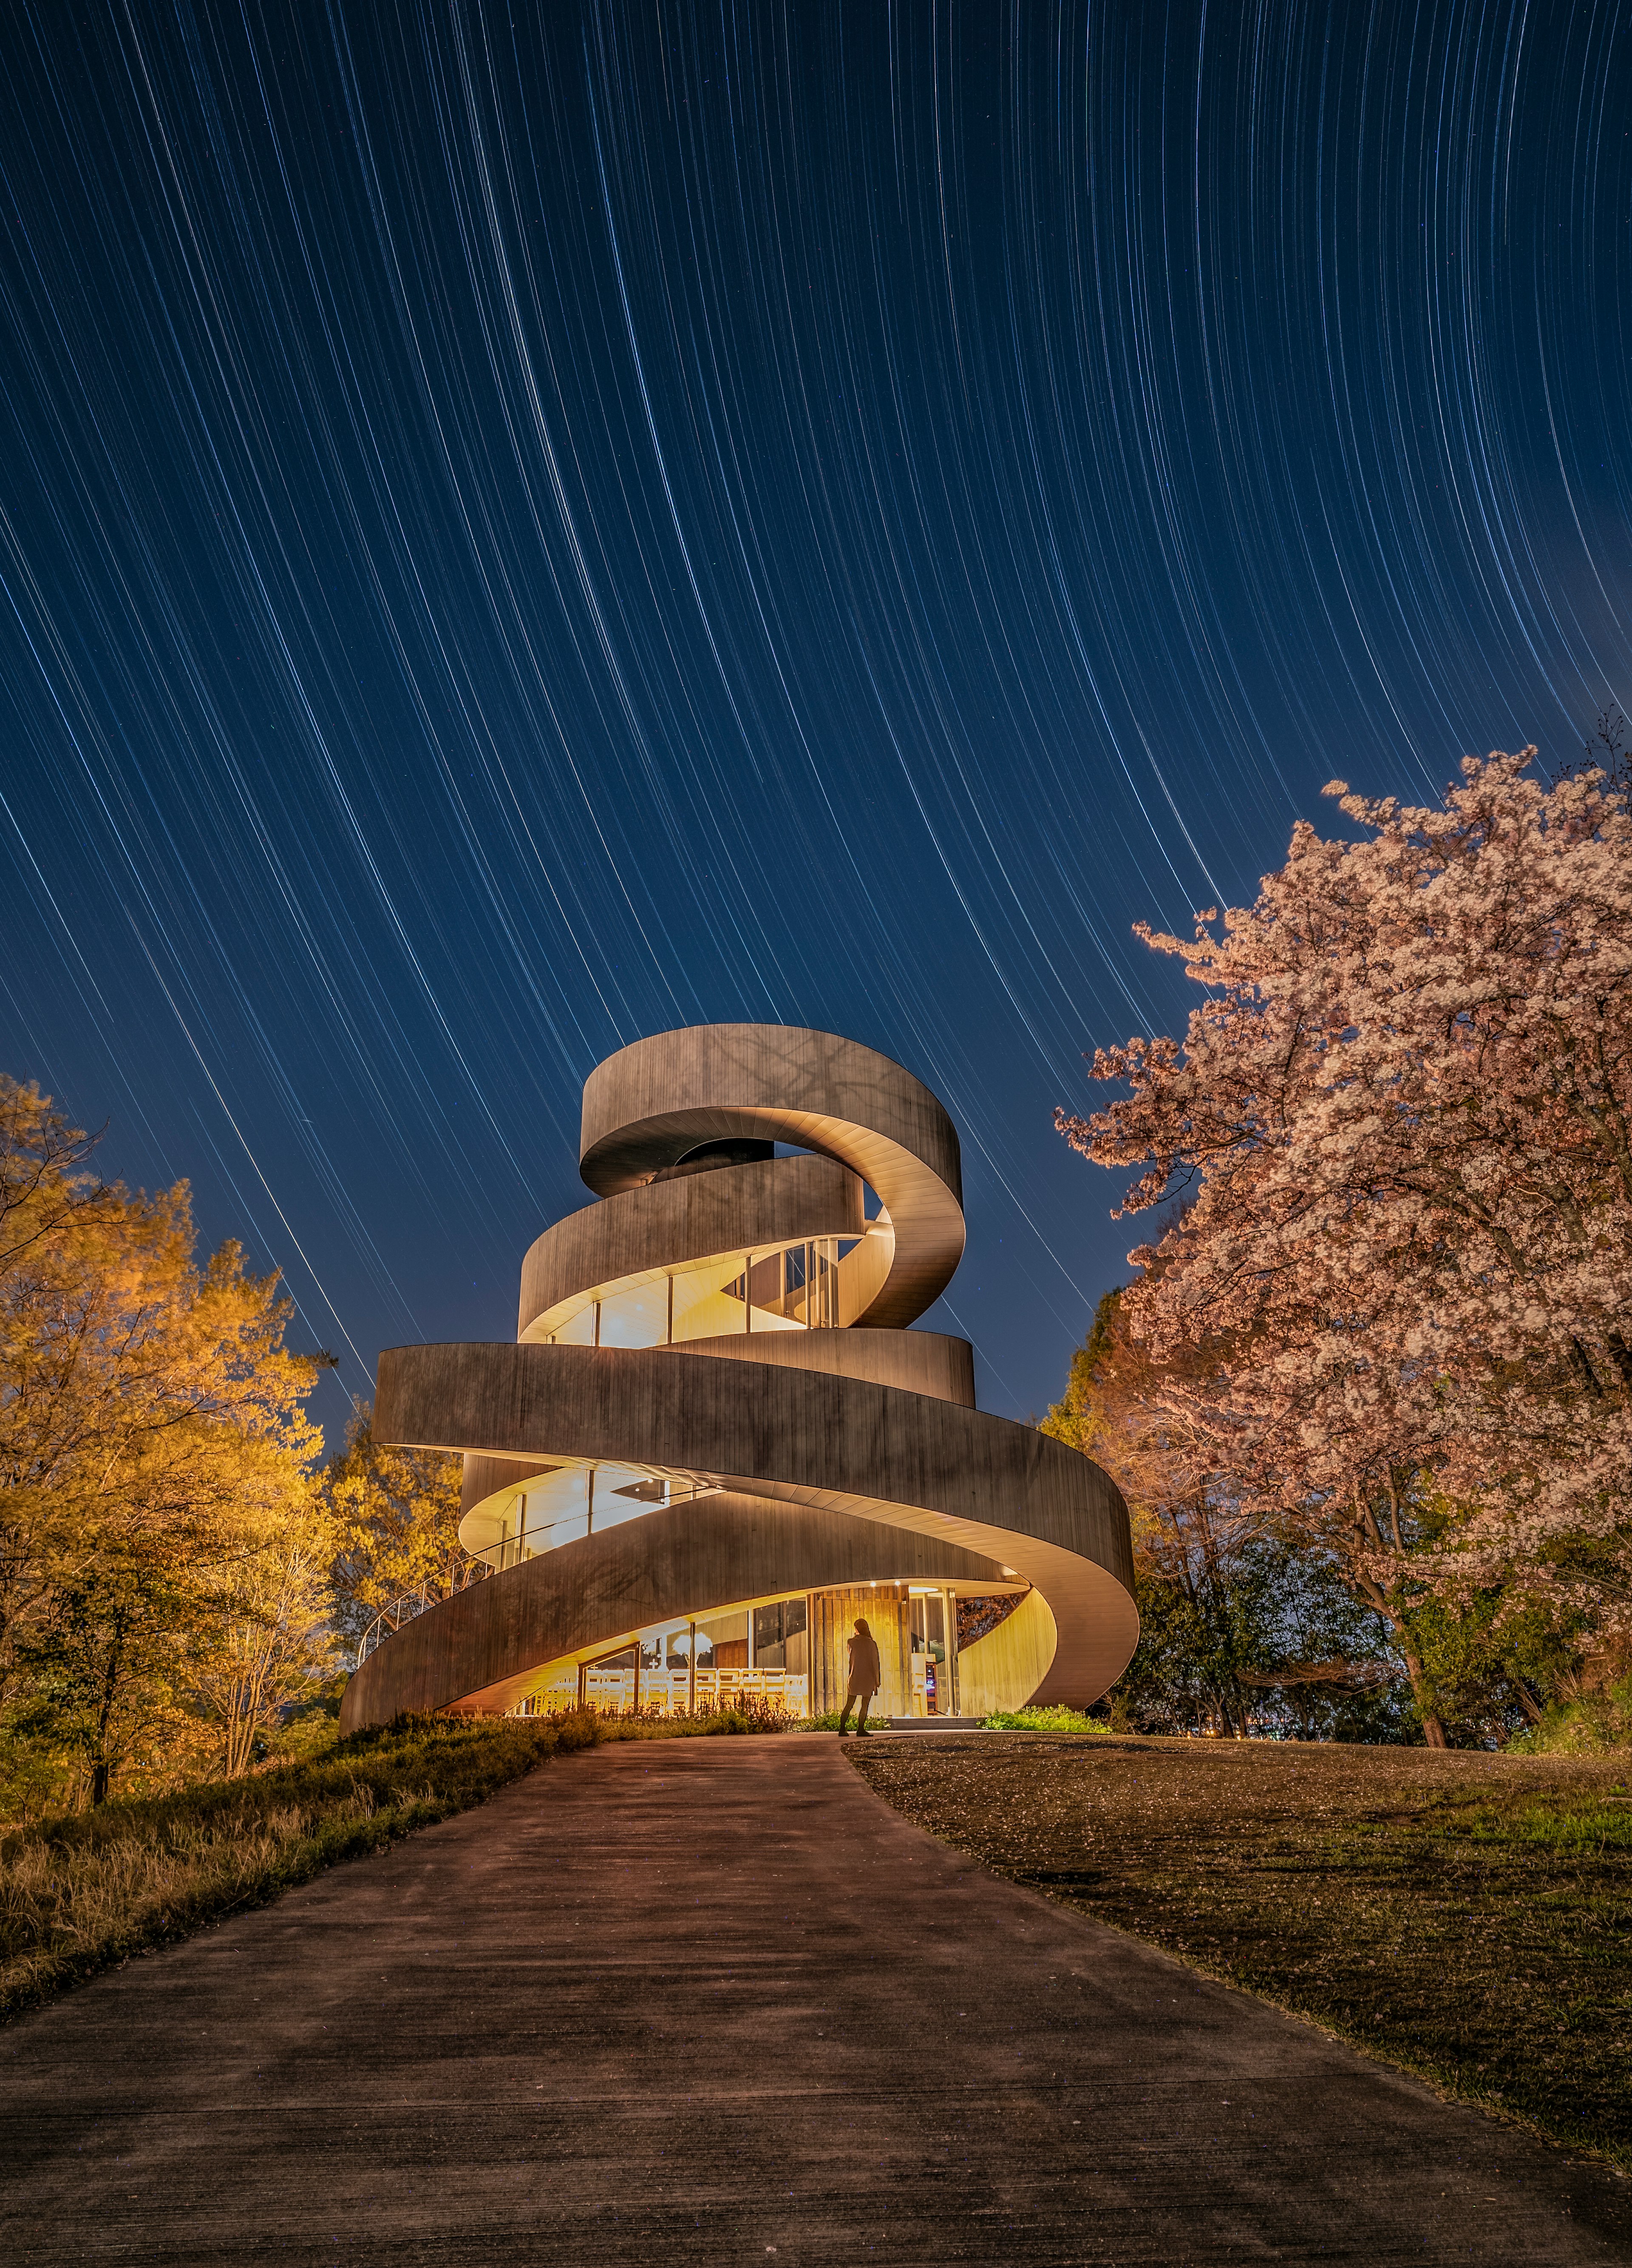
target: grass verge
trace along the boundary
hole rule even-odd
[[[403,1835],[471,1807],[554,1755],[608,1742],[779,1731],[783,1721],[761,1711],[731,1710],[706,1715],[607,1717],[587,1712],[493,1719],[410,1717],[344,1741],[319,1758],[279,1766],[236,1781],[203,1784],[160,1797],[120,1803],[19,1829],[0,1838],[0,2020],[113,1963],[188,1935],[233,1913],[266,1902],[330,1865],[380,1848]]]
[[[985,1729],[1047,1731],[1110,1736],[1111,1728],[1105,1723],[1060,1704],[1028,1706],[1014,1712],[994,1712],[980,1720]]]
[[[1008,1877],[1154,1943],[1200,1970],[1247,1990],[1465,2099],[1632,2171],[1632,1764],[1626,1756],[1519,1757],[1417,1750],[989,1733],[977,1739],[878,1742],[850,1755],[872,1786],[911,1820]]]

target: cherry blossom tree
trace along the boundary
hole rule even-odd
[[[1121,1209],[1137,1214],[1180,1192],[1191,1200],[1158,1241],[1131,1255],[1144,1279],[1126,1295],[1126,1321],[1159,1361],[1205,1344],[1206,1407],[1191,1404],[1246,1491],[1299,1517],[1342,1550],[1360,1594],[1398,1618],[1403,1567],[1451,1587],[1503,1581],[1526,1600],[1547,1593],[1589,1603],[1606,1631],[1632,1628],[1632,821],[1625,792],[1598,769],[1539,784],[1529,750],[1468,760],[1439,807],[1412,807],[1328,787],[1360,839],[1327,839],[1303,822],[1252,907],[1200,916],[1191,940],[1139,932],[1207,990],[1184,1038],[1137,1039],[1094,1057],[1094,1075],[1129,1090],[1091,1117],[1057,1115],[1061,1132],[1097,1163],[1142,1167]]]
[[[1101,1298],[1090,1331],[1074,1358],[1065,1393],[1039,1427],[1090,1456],[1115,1478],[1132,1514],[1136,1596],[1142,1626],[1139,1654],[1112,1697],[1118,1717],[1148,1730],[1207,1729],[1230,1736],[1295,1728],[1305,1738],[1338,1727],[1386,1735],[1398,1718],[1388,1690],[1400,1673],[1373,1614],[1366,1612],[1327,1551],[1307,1549],[1307,1539],[1240,1494],[1234,1475],[1218,1463],[1219,1441],[1208,1423],[1207,1348],[1182,1347],[1163,1364],[1126,1330],[1120,1290]]]

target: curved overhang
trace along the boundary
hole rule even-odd
[[[402,1711],[432,1712],[452,1705],[495,1712],[513,1708],[536,1689],[551,1665],[609,1651],[662,1622],[750,1606],[794,1592],[878,1582],[922,1583],[985,1593],[1014,1587],[992,1560],[949,1543],[830,1512],[720,1492],[573,1543],[467,1588],[408,1623],[366,1660],[347,1685],[340,1716],[343,1733],[388,1721]]]
[[[889,1212],[897,1241],[889,1270],[857,1323],[903,1327],[922,1314],[950,1281],[964,1245],[959,1146],[951,1119],[930,1091],[893,1059],[835,1035],[779,1026],[717,1025],[665,1033],[635,1042],[596,1067],[584,1090],[580,1171],[586,1184],[606,1198],[637,1189],[705,1143],[737,1137],[776,1139],[839,1161],[875,1189]]]
[[[683,1342],[677,1351],[724,1360],[768,1362],[856,1379],[975,1408],[973,1355],[968,1341],[920,1330],[820,1329],[782,1334],[764,1331]],[[582,1476],[595,1460],[543,1462],[466,1454],[459,1542],[473,1556],[485,1557],[516,1535],[515,1508],[519,1496],[527,1495],[534,1549],[555,1548],[549,1535],[558,1511],[534,1484],[559,1476],[567,1484],[561,1512],[588,1512]],[[672,1479],[676,1476],[624,1464],[596,1467],[601,1510],[627,1515],[627,1504],[619,1501],[630,1482]]]
[[[958,1143],[947,1112],[919,1081],[890,1058],[829,1033],[736,1024],[657,1035],[601,1064],[585,1086],[581,1172],[602,1200],[538,1237],[524,1264],[519,1345],[401,1348],[381,1358],[374,1415],[377,1439],[463,1453],[462,1540],[502,1571],[436,1606],[399,1601],[366,1636],[343,1712],[347,1727],[409,1708],[503,1707],[574,1690],[572,1669],[670,1624],[811,1594],[810,1628],[823,1632],[798,1692],[809,1702],[845,1675],[831,1619],[846,1586],[897,1587],[897,1632],[905,1632],[913,1578],[962,1594],[1024,1589],[1015,1613],[955,1657],[954,1684],[983,1710],[1034,1699],[1090,1703],[1120,1674],[1138,1638],[1127,1510],[1106,1476],[1073,1449],[975,1409],[972,1352],[964,1340],[905,1329],[942,1291],[964,1248]],[[758,1691],[750,1629],[750,1668],[720,1664],[718,1690]],[[864,1182],[882,1203],[868,1221]]]
[[[468,1454],[464,1457],[461,1498],[461,1523],[472,1510],[491,1499],[506,1498],[530,1480],[548,1475],[558,1469],[551,1462],[534,1459],[495,1458]]]
[[[402,1444],[505,1458],[612,1462],[910,1531],[984,1557],[1043,1593],[1059,1628],[1055,1658],[1033,1697],[1086,1705],[1107,1690],[1130,1659],[1139,1633],[1126,1509],[1109,1476],[1081,1454],[1031,1429],[961,1405],[864,1380],[766,1361],[725,1363],[680,1347],[617,1349],[561,1345],[462,1344],[397,1348],[380,1357],[374,1419],[378,1438]],[[654,1513],[612,1533],[642,1535]],[[675,1508],[677,1519],[700,1516],[699,1504]]]
[[[547,1331],[556,1314],[583,1295],[623,1289],[713,1259],[823,1238],[863,1238],[868,1233],[860,1179],[836,1160],[815,1155],[720,1167],[680,1180],[638,1186],[573,1213],[542,1233],[528,1251],[522,1265],[518,1338]]]

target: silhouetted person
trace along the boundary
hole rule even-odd
[[[867,1720],[870,1701],[882,1682],[880,1652],[865,1617],[857,1617],[853,1634],[847,1642],[848,1661],[847,1691],[838,1729],[840,1737],[846,1736],[851,1707],[859,1703],[856,1729],[858,1734],[866,1734],[868,1730]]]

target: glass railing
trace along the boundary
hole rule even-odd
[[[750,1698],[783,1708],[794,1716],[805,1716],[809,1705],[809,1675],[779,1670],[741,1668],[652,1669],[595,1663],[584,1666],[581,1683],[581,1705],[606,1713],[622,1713],[639,1710],[669,1715],[728,1708],[734,1700]]]

